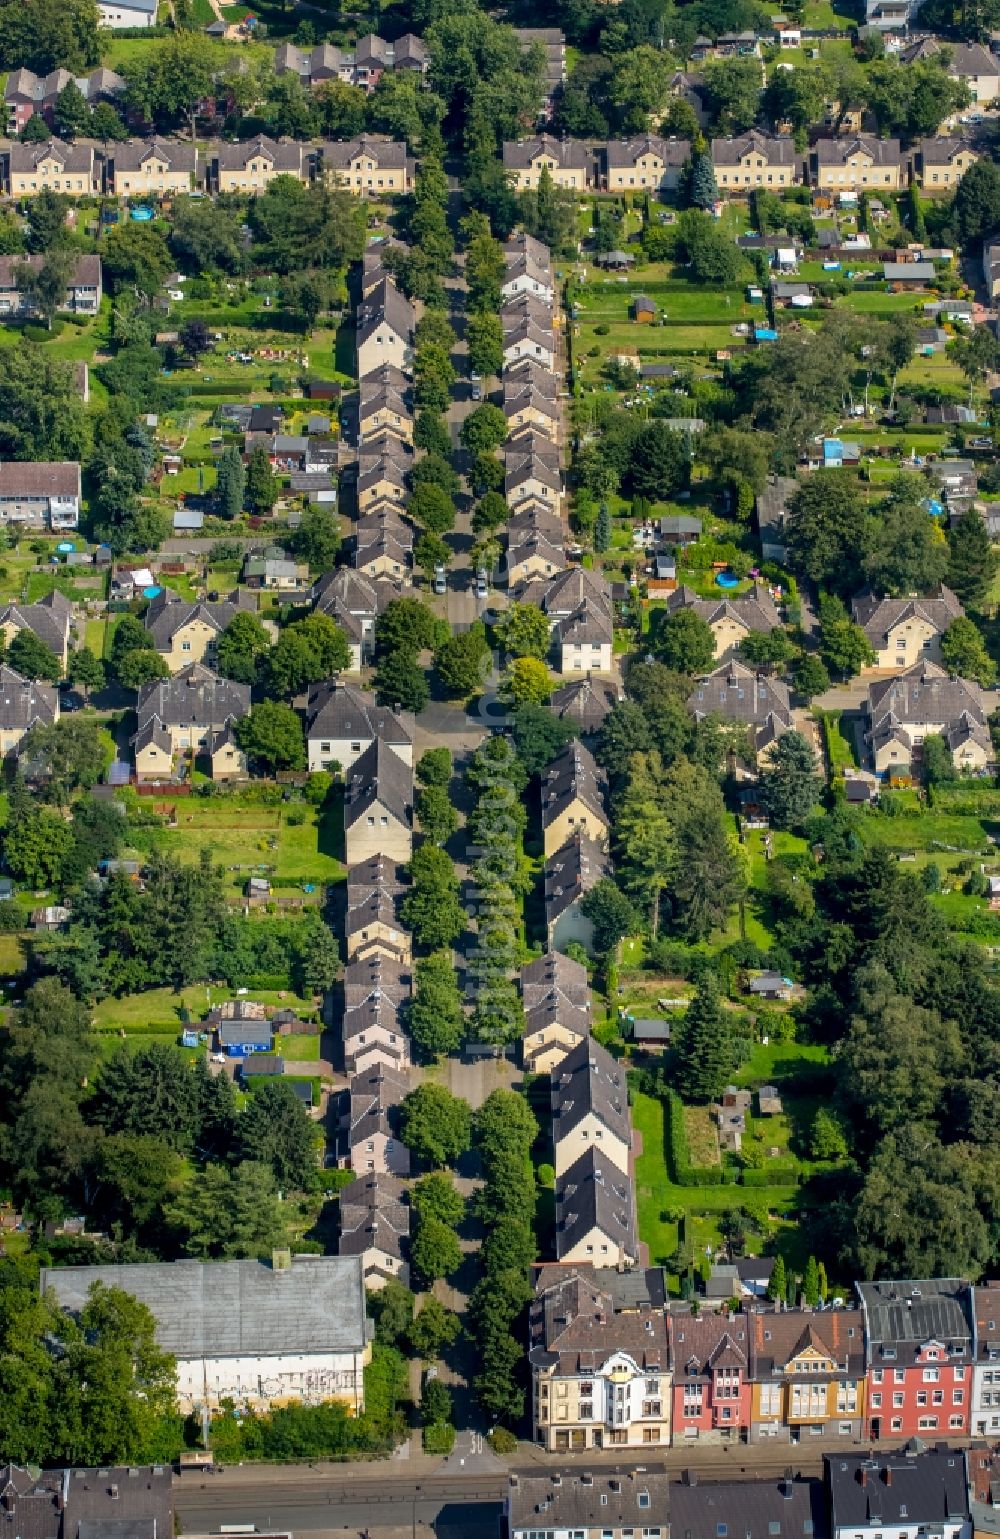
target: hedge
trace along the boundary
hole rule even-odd
[[[766,1168],[743,1168],[740,1180],[745,1187],[798,1186],[801,1178],[801,1171],[796,1167],[770,1162]]]
[[[700,1186],[723,1185],[724,1173],[721,1166],[697,1167],[690,1165],[690,1155],[683,1119],[683,1106],[676,1091],[668,1090],[663,1100],[666,1141],[674,1183],[680,1186]]]

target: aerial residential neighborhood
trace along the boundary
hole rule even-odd
[[[964,1539],[1000,1533],[1000,973],[1000,14],[939,0],[813,0],[773,12],[751,0],[484,7],[471,0],[362,9],[166,0],[27,0],[0,8],[0,987],[0,1278],[5,1519],[29,1539],[164,1539],[180,1531],[527,1539]]]

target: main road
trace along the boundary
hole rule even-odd
[[[460,1464],[458,1454],[416,1474],[405,1461],[347,1466],[243,1466],[214,1474],[188,1473],[174,1481],[175,1506],[184,1536],[218,1534],[223,1526],[245,1525],[261,1533],[291,1531],[355,1536],[368,1530],[373,1535],[435,1535],[440,1539],[494,1539],[508,1471],[485,1450]],[[703,1480],[773,1478],[789,1470],[806,1475],[821,1474],[823,1454],[845,1449],[844,1442],[818,1443],[812,1440],[806,1445],[739,1445],[675,1449],[645,1460],[638,1449],[623,1450],[620,1459],[608,1452],[556,1458],[526,1447],[512,1462],[512,1468],[523,1474],[604,1468],[665,1468],[677,1479],[689,1468]],[[858,1444],[845,1445],[856,1453]]]

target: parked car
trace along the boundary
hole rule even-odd
[[[489,590],[488,576],[485,569],[478,569],[476,576],[476,594],[478,598],[484,598],[488,596]]]
[[[442,595],[446,593],[447,589],[447,580],[445,568],[440,564],[435,567],[433,582],[433,590],[435,594]]]

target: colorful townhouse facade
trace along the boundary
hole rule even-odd
[[[969,1433],[973,1380],[973,1288],[961,1279],[926,1279],[856,1283],[856,1290],[864,1319],[868,1362],[865,1434],[874,1440],[926,1438],[932,1434],[960,1437]]]

